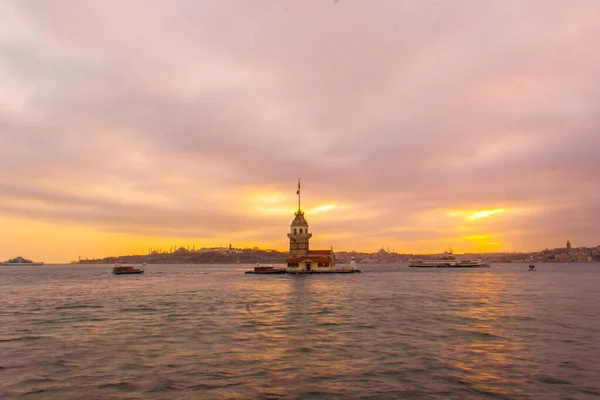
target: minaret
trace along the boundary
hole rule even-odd
[[[295,257],[307,255],[309,250],[309,239],[313,236],[309,231],[308,223],[304,217],[304,213],[301,209],[300,196],[300,180],[298,180],[298,188],[297,192],[298,198],[298,209],[295,213],[295,217],[291,224],[290,231],[287,236],[290,240],[290,257]]]

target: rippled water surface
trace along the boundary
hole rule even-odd
[[[0,267],[0,398],[45,399],[290,399],[511,398],[560,398],[589,399],[600,397],[600,264],[538,264],[538,272],[528,272],[526,264],[506,265],[476,270],[413,269],[402,265],[362,265],[363,274],[294,276],[280,275],[243,275],[244,266],[148,265],[144,275],[113,276],[109,266]]]

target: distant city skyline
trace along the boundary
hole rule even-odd
[[[600,33],[600,2],[588,0],[571,3],[556,0],[463,2],[385,1],[222,0],[217,2],[124,0],[50,1],[11,0],[0,2],[0,221],[0,259],[19,255],[39,261],[58,262],[120,254],[141,254],[150,247],[168,248],[175,243],[207,247],[228,245],[286,250],[288,229],[297,206],[297,178],[302,178],[302,205],[312,232],[311,247],[374,252],[385,246],[403,253],[440,253],[451,244],[456,252],[530,252],[564,246],[568,239],[575,247],[600,245],[600,184],[596,176],[600,166],[600,74],[600,56],[592,42]]]

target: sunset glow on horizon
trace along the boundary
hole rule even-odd
[[[301,205],[312,232],[311,247],[374,252],[383,247],[402,253],[442,253],[450,244],[456,253],[530,251],[563,246],[568,238],[575,247],[600,245],[600,207],[598,110],[600,56],[588,39],[600,33],[598,1],[567,3],[559,1],[415,2],[345,0],[334,2],[224,0],[210,3],[188,1],[160,2],[88,0],[84,2],[10,0],[0,3],[0,159],[0,262],[18,255],[47,262],[143,253],[176,246],[288,249],[287,232],[298,206],[297,185],[301,177]]]

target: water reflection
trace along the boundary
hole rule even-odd
[[[344,389],[334,382],[360,367],[361,361],[357,360],[353,345],[343,333],[352,330],[353,319],[348,304],[349,297],[345,282],[334,276],[284,276],[262,280],[253,280],[253,293],[246,293],[247,312],[240,320],[241,325],[233,338],[239,343],[243,343],[239,356],[244,361],[257,363],[257,368],[267,368],[272,378],[284,385],[294,385],[294,382],[307,380],[317,382],[328,381],[328,390],[332,391]]]
[[[506,328],[506,318],[516,314],[515,303],[507,298],[506,284],[502,275],[486,272],[464,274],[453,280],[454,297],[453,301],[455,308],[453,312],[455,321],[451,326],[455,332],[449,350],[450,355],[446,360],[449,366],[457,372],[457,379],[477,392],[510,395],[517,395],[512,384],[516,381],[523,382],[528,373],[521,368],[517,371],[513,367],[516,358],[523,350],[522,341]],[[523,367],[523,359],[518,363]]]
[[[569,285],[559,285],[565,278],[552,273],[520,274],[494,267],[488,271],[414,271],[409,268],[370,266],[359,276],[247,276],[239,266],[152,266],[142,279],[119,279],[99,267],[47,267],[54,277],[46,279],[33,273],[5,271],[0,289],[0,317],[3,354],[0,367],[7,397],[81,398],[83,392],[94,398],[159,398],[176,397],[199,398],[476,398],[487,397],[514,398],[581,398],[582,394],[600,395],[597,385],[599,346],[595,338],[599,329],[597,289],[600,273],[577,275],[577,266],[568,267]]]

